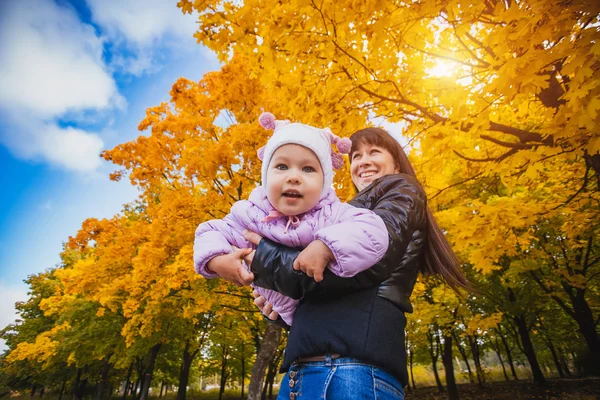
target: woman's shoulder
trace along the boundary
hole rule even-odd
[[[421,184],[416,178],[406,174],[401,173],[397,174],[389,174],[377,179],[357,195],[356,198],[365,197],[381,197],[385,195],[393,195],[397,193],[412,193],[417,197],[423,200],[426,200],[426,194]]]

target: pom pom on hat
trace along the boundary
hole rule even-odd
[[[259,148],[257,152],[258,157],[262,162],[264,158],[265,148],[267,146],[262,146],[264,147]]]
[[[276,126],[275,122],[275,118],[273,114],[269,112],[263,112],[258,119],[259,123],[263,128],[271,130],[275,130]]]
[[[335,170],[337,170],[344,166],[344,161],[343,156],[339,153],[332,152],[331,155],[332,161],[332,165]]]
[[[335,143],[337,148],[340,153],[345,154],[349,154],[352,146],[352,143],[350,139],[345,137],[346,138],[340,138],[338,137]]]

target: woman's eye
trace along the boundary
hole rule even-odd
[[[287,165],[283,164],[277,164],[275,168],[279,170],[286,170],[288,169]]]
[[[316,172],[314,171],[316,170],[312,167],[308,166],[303,168],[303,172],[308,173]]]
[[[354,160],[358,158],[359,156],[359,154],[358,153],[354,153],[352,156],[352,160]]]
[[[376,149],[372,149],[370,153],[372,154],[376,154],[380,153],[380,150]]]

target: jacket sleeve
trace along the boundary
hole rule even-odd
[[[314,238],[323,241],[333,253],[335,260],[329,264],[328,268],[336,275],[342,277],[351,277],[371,267],[383,258],[388,248],[389,242],[388,234],[385,223],[378,215],[371,211],[363,208],[358,208],[345,203],[340,203],[338,215],[335,222],[317,231]]]
[[[238,202],[232,208],[232,212],[221,220],[217,219],[205,222],[199,225],[195,232],[194,249],[194,265],[196,272],[207,278],[215,278],[219,275],[210,271],[205,267],[212,258],[233,252],[231,246],[243,248],[254,247],[251,243],[247,242],[242,235],[242,232],[245,228],[242,223],[244,219],[242,214],[247,213],[249,204],[237,204],[242,202]]]
[[[251,268],[255,275],[254,285],[274,290],[291,298],[298,299],[309,293],[313,295],[366,288],[378,285],[391,275],[398,266],[416,229],[426,229],[426,199],[424,191],[415,179],[403,174],[383,176],[356,196],[351,203],[355,206],[370,209],[383,219],[389,236],[389,248],[382,260],[370,268],[350,278],[341,278],[326,270],[323,281],[318,283],[303,273],[292,269],[292,265],[300,250],[289,248],[266,239],[261,240],[254,257]]]

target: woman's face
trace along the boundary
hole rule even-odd
[[[352,179],[356,187],[361,191],[377,178],[390,174],[400,173],[398,169],[391,153],[382,147],[368,144],[362,144],[355,152],[351,154],[351,171]]]

